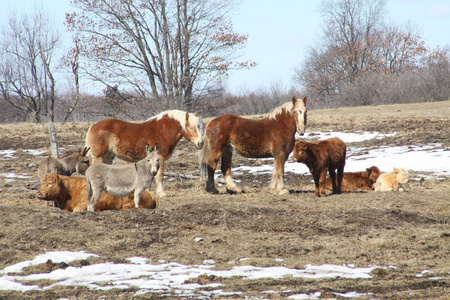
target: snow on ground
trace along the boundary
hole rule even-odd
[[[240,277],[246,280],[266,278],[281,278],[285,276],[312,279],[332,279],[338,277],[352,279],[369,279],[373,277],[368,273],[378,266],[372,266],[364,268],[358,268],[352,265],[339,266],[326,264],[318,266],[307,265],[302,269],[290,269],[282,266],[272,267],[236,266],[229,270],[216,270],[214,261],[209,260],[201,265],[188,266],[173,262],[169,263],[162,261],[158,264],[148,264],[149,259],[141,257],[134,257],[127,259],[129,263],[116,263],[108,262],[78,267],[70,266],[64,269],[57,269],[49,273],[25,275],[20,275],[26,267],[45,263],[49,258],[54,263],[64,262],[68,264],[74,260],[87,259],[97,255],[85,252],[55,251],[36,256],[33,260],[21,262],[6,268],[0,271],[0,290],[12,290],[24,292],[30,290],[40,290],[49,289],[56,286],[86,287],[93,290],[126,289],[134,286],[140,290],[135,294],[156,293],[169,296],[173,295],[184,297],[209,298],[213,296],[217,297],[242,294],[240,291],[230,292],[223,292],[221,283],[213,283],[202,285],[195,283],[187,283],[188,279],[196,278],[201,275],[212,275],[223,278]],[[309,295],[299,294],[290,296],[294,299],[316,299],[320,296],[320,292]],[[43,287],[29,283],[38,280],[48,280],[53,283]],[[340,294],[345,297],[356,297],[360,294],[351,291],[349,294]],[[291,291],[284,291],[288,296]]]
[[[225,277],[241,276],[245,279],[272,278],[280,278],[287,275],[304,278],[314,279],[344,277],[353,279],[362,278],[371,278],[369,272],[377,266],[370,266],[366,268],[356,268],[351,265],[342,266],[330,265],[313,266],[308,264],[303,270],[280,267],[273,267],[263,268],[251,266],[237,266],[230,270],[213,270],[215,261],[205,261],[203,265],[189,266],[179,264],[175,262],[152,265],[147,258],[138,257],[128,258],[129,263],[116,264],[109,262],[79,267],[69,267],[65,269],[58,269],[49,273],[25,275],[19,275],[25,267],[45,263],[49,258],[55,263],[64,262],[69,263],[74,260],[86,259],[96,255],[83,252],[61,251],[63,252],[50,252],[39,255],[34,259],[9,266],[0,271],[0,289],[21,291],[47,289],[57,285],[84,286],[93,289],[105,290],[115,288],[124,289],[136,285],[139,289],[138,294],[144,294],[150,292],[187,297],[207,298],[234,295],[240,295],[240,291],[230,292],[222,291],[220,282],[203,285],[193,283],[186,283],[187,279],[195,278],[203,274]],[[436,143],[424,145],[420,144],[394,147],[363,148],[348,146],[347,151],[347,161],[345,170],[349,172],[361,171],[373,165],[379,167],[382,172],[390,172],[393,167],[402,168],[420,173],[424,172],[433,177],[450,176],[450,149]],[[322,133],[318,132],[310,132],[304,137],[315,137],[321,140],[337,136],[347,143],[375,139],[379,139],[397,134],[384,135],[374,132],[359,132],[355,133],[333,132]],[[273,159],[262,159],[263,165],[256,167],[241,166],[233,169],[235,173],[246,171],[254,173],[266,172],[271,173],[273,169]],[[285,166],[285,171],[300,174],[310,174],[305,164],[294,163],[290,158]],[[320,291],[312,294],[301,294],[291,295],[289,299],[316,299],[320,298]],[[41,279],[47,279],[54,283],[42,288],[37,285],[21,284],[22,281],[30,282]],[[29,178],[28,174],[1,173],[0,176],[11,180]],[[0,159],[5,160],[14,159],[15,150],[1,150]],[[338,294],[344,297],[354,298],[364,295],[353,292],[345,294]],[[37,150],[23,150],[31,154],[40,155],[44,152]],[[416,276],[424,276],[426,270]],[[291,291],[283,291],[288,296]]]
[[[347,157],[345,169],[346,172],[353,172],[362,171],[372,166],[377,166],[382,173],[392,171],[394,167],[401,168],[421,174],[420,176],[425,178],[434,177],[450,177],[450,148],[445,148],[439,143],[422,144],[399,146],[392,147],[386,146],[374,148],[367,148],[347,146]],[[346,143],[360,142],[372,139],[382,139],[386,137],[395,135],[398,133],[385,134],[381,134],[377,132],[360,132],[358,131],[354,133],[342,132],[308,132],[302,137],[307,138],[315,138],[322,140],[334,137],[338,137]],[[262,165],[258,166],[238,166],[232,170],[234,174],[239,174],[245,171],[253,173],[273,173],[273,158],[267,159],[261,159]],[[292,162],[292,153],[285,165],[285,171],[297,174],[309,174],[309,170],[305,164]],[[0,173],[0,179],[4,178],[8,181],[32,178],[27,174]],[[0,160],[16,159],[15,154],[16,150],[0,150]],[[22,151],[38,156],[47,151],[27,149]],[[216,177],[221,176],[220,170],[216,170]]]
[[[386,146],[375,148],[366,148],[347,146],[347,156],[345,170],[347,172],[355,172],[362,171],[372,166],[377,166],[382,173],[392,171],[394,167],[401,168],[419,173],[432,173],[427,175],[420,175],[423,177],[433,177],[450,176],[450,149],[442,147],[442,144],[436,143],[423,145],[422,144],[390,147]],[[387,136],[395,135],[397,133],[387,134],[380,134],[376,132],[361,132],[357,133],[329,132],[324,133],[318,132],[311,132],[304,135],[304,137],[309,138],[313,137],[322,140],[334,137],[338,137],[347,143],[359,142],[372,139],[382,139]],[[240,166],[233,169],[233,173],[239,173],[245,171],[253,173],[273,173],[273,158],[269,158],[260,160],[264,163],[259,166]],[[285,165],[285,172],[290,172],[298,174],[310,174],[308,168],[305,164],[292,162],[292,152],[289,158]]]

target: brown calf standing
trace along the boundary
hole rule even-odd
[[[372,190],[374,184],[380,175],[380,171],[378,167],[374,166],[366,169],[366,171],[358,172],[344,172],[342,184],[341,191],[345,191],[368,190]],[[325,190],[332,190],[332,185],[331,178],[327,176],[325,184]]]
[[[333,138],[314,143],[302,142],[304,141],[296,142],[293,151],[293,160],[307,165],[313,177],[316,186],[315,193],[316,197],[326,196],[325,189],[325,184],[327,171],[329,172],[332,184],[332,189],[334,194],[340,194],[341,190],[346,153],[346,145],[340,138]],[[335,170],[337,170],[337,179],[336,174]]]
[[[57,202],[59,208],[66,211],[74,212],[85,211],[87,208],[88,199],[86,178],[82,177],[74,177],[59,175],[53,170],[44,177],[40,188],[37,194],[37,198],[43,200],[53,201]],[[115,197],[103,192],[95,207],[95,211],[112,210],[123,210],[130,209],[135,207],[133,194],[121,198]],[[146,190],[145,189],[140,198],[139,207],[144,208],[152,209],[157,207],[159,203],[157,197],[153,194]]]

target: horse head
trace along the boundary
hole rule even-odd
[[[184,131],[183,134],[184,138],[192,143],[199,149],[201,149],[203,145],[203,138],[200,127],[201,126],[203,125],[199,118],[194,115],[187,112],[186,113],[185,122],[185,126],[183,127]]]
[[[307,111],[306,106],[307,102],[307,98],[306,96],[302,99],[298,99],[294,97],[292,99],[293,109],[293,113],[295,121],[295,123],[297,127],[297,131],[300,135],[304,135],[306,129],[307,121]]]

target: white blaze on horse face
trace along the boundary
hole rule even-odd
[[[304,135],[304,134],[306,130],[307,116],[307,112],[306,108],[302,107],[304,108],[296,109],[295,115],[297,127],[297,131],[300,135]]]
[[[183,134],[184,138],[194,144],[198,149],[202,148],[203,144],[203,137],[201,133],[200,126],[203,125],[201,118],[199,118],[192,114],[186,113],[185,121],[184,125],[182,125],[184,133]]]
[[[203,136],[202,136],[198,127],[198,126],[196,127],[188,127],[187,130],[188,135],[190,136],[190,140],[198,149],[202,148],[203,144]]]

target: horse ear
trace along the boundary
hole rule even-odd
[[[189,114],[190,113],[186,112],[186,119],[185,117],[186,126],[190,126],[189,121]]]
[[[394,172],[398,172],[400,170],[394,167]]]
[[[294,105],[295,106],[297,100],[294,96],[292,99],[293,106]]]
[[[305,107],[307,103],[307,99],[306,95],[303,99],[303,100]]]

